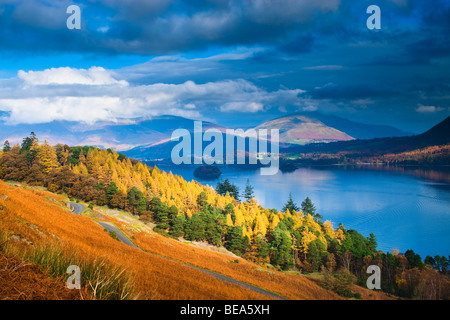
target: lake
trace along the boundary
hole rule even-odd
[[[317,210],[325,219],[333,222],[335,227],[342,222],[347,229],[354,229],[367,237],[371,232],[376,235],[379,249],[386,252],[395,248],[403,252],[411,248],[424,259],[426,255],[450,255],[450,168],[428,169],[413,167],[341,166],[328,166],[324,167],[308,167],[300,168],[293,172],[285,173],[280,172],[273,176],[261,176],[259,170],[249,171],[236,170],[231,168],[222,168],[221,180],[227,178],[243,192],[248,178],[254,189],[255,198],[263,207],[281,209],[291,193],[298,206],[307,196],[313,201]],[[207,181],[194,179],[192,168],[183,168],[175,166],[168,167],[160,166],[162,170],[169,171],[182,176],[189,181],[193,179],[215,187],[218,180]]]

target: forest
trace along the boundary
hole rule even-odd
[[[396,251],[385,253],[377,249],[377,240],[374,234],[365,237],[355,230],[347,229],[341,223],[336,227],[317,212],[308,196],[297,205],[297,200],[288,195],[286,203],[282,210],[263,208],[253,196],[253,188],[249,181],[242,194],[230,180],[220,181],[215,188],[192,181],[188,182],[181,177],[129,158],[111,149],[103,149],[87,146],[50,145],[47,141],[40,143],[36,135],[32,133],[20,143],[12,146],[6,140],[0,154],[0,178],[45,187],[51,192],[64,194],[75,201],[79,199],[97,206],[102,206],[129,211],[144,221],[155,224],[154,231],[175,239],[205,242],[217,246],[223,246],[233,253],[247,260],[263,265],[270,265],[280,270],[295,270],[305,274],[320,273],[327,288],[345,297],[358,297],[341,284],[347,281],[365,286],[368,275],[366,271],[369,265],[378,265],[381,269],[381,291],[405,298],[428,299],[449,299],[449,257],[439,256],[422,258],[411,249],[403,253]]]

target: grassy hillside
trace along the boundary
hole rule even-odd
[[[76,291],[67,289],[63,281],[50,277],[46,271],[36,264],[29,263],[16,257],[7,255],[0,251],[0,300],[77,300],[81,299],[81,295]]]
[[[448,146],[450,142],[450,116],[429,130],[419,135],[403,137],[383,138],[364,140],[343,141],[326,144],[314,144],[298,147],[288,148],[281,151],[287,159],[296,160],[297,163],[307,163],[313,161],[323,163],[337,163],[361,161],[364,162],[379,162],[401,164],[437,164],[444,165],[448,164],[449,159]]]
[[[277,293],[291,299],[340,299],[337,295],[324,289],[306,277],[292,274],[287,274],[264,268],[241,259],[236,263],[237,258],[229,254],[216,252],[169,239],[151,231],[143,225],[136,227],[137,221],[126,223],[111,216],[103,216],[101,220],[112,221],[127,233],[135,237],[137,245],[148,252],[127,246],[114,239],[107,233],[91,218],[72,214],[65,206],[66,199],[48,192],[12,186],[0,181],[0,194],[7,197],[0,197],[2,212],[0,220],[0,229],[3,236],[2,247],[9,255],[32,261],[40,248],[45,247],[49,250],[58,246],[59,251],[46,264],[47,269],[51,271],[56,263],[65,272],[65,265],[76,264],[95,264],[101,260],[104,264],[104,277],[110,276],[118,268],[122,268],[125,284],[116,288],[128,294],[125,298],[154,299],[267,299],[271,297],[256,293],[239,285],[221,280],[188,265],[195,265]],[[93,293],[88,284],[89,279],[84,279],[83,298],[92,298]],[[60,256],[69,257],[64,265]],[[64,277],[59,277],[61,284]]]
[[[47,255],[60,257],[55,274],[62,277],[69,263],[74,259],[91,271],[86,274],[86,285],[95,280],[97,267],[106,263],[106,271],[120,276],[99,295],[107,298],[140,297],[147,299],[249,299],[256,298],[328,299],[340,297],[308,280],[303,274],[321,274],[327,287],[345,297],[359,298],[363,294],[349,288],[354,283],[364,285],[367,278],[366,267],[372,264],[383,265],[382,289],[392,294],[401,294],[406,297],[434,294],[432,283],[427,282],[430,274],[437,277],[443,286],[447,287],[445,275],[438,274],[433,265],[427,266],[411,249],[408,256],[379,252],[375,235],[364,236],[340,224],[336,229],[331,221],[324,221],[308,198],[298,207],[292,198],[281,211],[262,207],[250,194],[243,202],[223,190],[219,192],[208,186],[151,167],[110,150],[86,147],[51,146],[47,143],[39,144],[35,136],[25,137],[21,146],[5,147],[0,155],[0,179],[14,180],[39,189],[46,188],[50,192],[3,186],[0,200],[4,210],[9,211],[13,221],[20,220],[37,227],[38,235],[46,235],[42,251]],[[88,209],[80,216],[69,213],[63,196],[55,197],[52,192],[63,194],[71,201],[83,201]],[[34,243],[36,234],[25,236],[17,224],[12,224],[14,228],[6,226],[4,230],[17,233],[28,242]],[[400,280],[405,279],[418,268],[419,280],[404,287]],[[36,256],[32,248],[14,251],[26,260]],[[178,242],[203,243],[199,249]],[[130,240],[138,247],[131,247],[116,239]],[[128,277],[120,268],[127,270],[132,274]],[[339,283],[341,278],[345,283],[344,289]],[[225,256],[216,256],[220,250]],[[51,199],[43,203],[42,197]],[[123,216],[117,212],[129,212]],[[130,286],[136,290],[130,293]]]

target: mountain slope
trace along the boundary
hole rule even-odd
[[[343,141],[326,144],[321,144],[293,147],[282,151],[286,154],[303,153],[336,153],[340,152],[353,153],[356,155],[373,156],[382,155],[390,153],[399,153],[434,146],[444,145],[450,143],[450,117],[447,118],[427,131],[419,135],[403,137],[383,138],[364,140]]]
[[[303,144],[323,142],[344,141],[353,140],[354,138],[343,132],[328,126],[317,119],[306,115],[291,115],[266,122],[256,127],[255,130],[264,129],[270,130],[271,129],[278,129],[280,136],[280,142],[294,144]]]
[[[0,181],[0,194],[5,195],[7,199],[0,198],[0,203],[3,207],[3,213],[0,217],[0,230],[13,232],[31,240],[36,245],[45,245],[49,239],[55,239],[87,257],[106,258],[111,264],[123,266],[134,276],[133,289],[140,293],[139,299],[210,299],[266,300],[272,298],[264,294],[260,294],[236,284],[241,281],[273,292],[277,292],[291,299],[343,299],[334,293],[324,289],[305,276],[286,274],[265,268],[239,258],[239,263],[233,263],[237,257],[192,244],[186,244],[179,241],[168,239],[152,231],[151,228],[129,214],[114,212],[114,218],[109,209],[95,209],[95,218],[114,223],[125,233],[135,238],[138,245],[149,251],[148,253],[121,243],[109,236],[96,222],[85,216],[75,215],[61,205],[68,201],[59,195],[12,186]],[[221,280],[190,265],[202,268],[237,280],[235,284]]]
[[[137,146],[152,144],[164,141],[170,138],[173,131],[180,128],[184,129],[193,130],[195,120],[174,116],[161,116],[150,119],[121,119],[116,122],[101,122],[93,124],[88,124],[66,121],[54,121],[49,123],[39,124],[25,124],[11,125],[4,123],[0,123],[0,141],[8,140],[10,144],[21,143],[23,138],[33,132],[38,136],[41,142],[47,140],[50,144],[63,143],[71,146],[80,145],[84,145],[97,146],[105,148],[113,148],[116,150],[127,150]],[[203,122],[203,128],[214,128],[223,129],[222,127],[208,122]]]
[[[398,129],[391,126],[383,125],[370,124],[353,121],[337,116],[327,115],[317,112],[305,112],[296,114],[301,115],[307,116],[311,118],[316,119],[322,122],[326,125],[336,129],[343,132],[356,139],[371,139],[375,138],[409,136],[413,134]]]
[[[41,232],[34,232],[34,239],[33,243],[43,245],[52,238],[56,238],[76,252],[82,252],[85,257],[101,259],[107,259],[111,264],[124,267],[135,276],[134,289],[140,293],[140,299],[267,299],[266,295],[260,295],[236,285],[221,281],[214,277],[180,263],[149,254],[121,243],[111,237],[95,222],[87,217],[75,215],[55,205],[54,201],[49,201],[33,192],[19,187],[10,187],[0,180],[0,193],[8,197],[6,201],[0,200],[1,204],[6,208],[0,220],[0,225],[3,231],[7,228],[11,231],[23,235],[34,231],[25,231],[27,225],[31,225]],[[25,225],[11,222],[15,220],[21,220]]]

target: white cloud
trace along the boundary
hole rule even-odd
[[[99,27],[97,30],[98,32],[105,33],[109,31],[110,27],[108,26],[102,26],[104,27]]]
[[[184,105],[184,108],[187,109],[196,109],[196,105],[191,103]]]
[[[47,98],[0,99],[0,109],[10,111],[8,122],[12,124],[23,123],[44,123],[59,120],[80,121],[90,123],[101,120],[112,120],[113,113],[119,111],[123,106],[123,101],[116,97],[51,97]]]
[[[416,108],[416,111],[422,113],[431,113],[438,112],[443,110],[445,109],[441,107],[431,106],[426,106],[420,104],[419,103],[418,108]]]
[[[28,84],[33,85],[71,85],[75,84],[86,85],[110,85],[114,84],[125,85],[129,84],[123,80],[119,81],[113,78],[112,73],[101,67],[95,67],[95,66],[88,69],[77,69],[68,67],[54,68],[48,69],[41,71],[28,71],[28,72],[21,70],[18,73],[18,77],[23,80]]]
[[[357,106],[363,109],[367,109],[368,107],[368,105],[372,105],[375,104],[375,101],[369,98],[365,99],[360,99],[354,100],[350,102],[352,105]]]
[[[112,72],[98,67],[87,69],[59,68],[40,71],[19,72],[18,78],[4,80],[0,92],[0,110],[9,113],[2,119],[12,124],[25,123],[43,123],[59,120],[83,122],[91,124],[101,121],[114,121],[118,119],[128,119],[138,117],[149,117],[161,115],[174,115],[197,119],[204,118],[202,113],[214,110],[226,112],[254,113],[285,105],[301,105],[302,99],[297,97],[304,90],[296,89],[282,89],[275,91],[267,91],[246,80],[226,80],[201,84],[190,81],[178,84],[157,83],[146,85],[132,85],[113,76]]]
[[[302,108],[304,112],[305,111],[316,111],[318,110],[318,106],[314,105],[308,105]]]
[[[236,112],[251,113],[255,113],[264,109],[264,105],[260,103],[254,102],[228,102],[221,106],[220,109],[223,112]]]
[[[316,66],[305,67],[302,69],[309,70],[320,70],[331,71],[342,70],[344,67],[340,65],[320,65]]]

